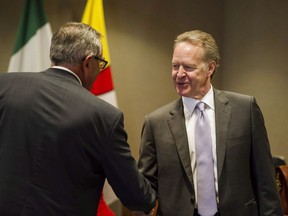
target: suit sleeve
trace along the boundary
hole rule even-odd
[[[139,171],[135,160],[131,155],[130,148],[127,142],[127,135],[124,129],[124,122],[123,115],[121,112],[113,125],[112,131],[110,135],[110,140],[107,141],[108,145],[105,145],[105,151],[103,151],[103,165],[105,174],[109,183],[113,189],[115,193],[120,199],[123,204],[129,209],[133,211],[140,211],[149,212],[155,205],[155,192],[151,187],[149,183]]]
[[[264,121],[263,116],[259,107],[256,102],[255,98],[252,98],[251,106],[252,120],[252,157],[251,159],[254,166],[253,168],[255,180],[256,192],[258,199],[259,212],[261,216],[278,216],[283,215],[281,204],[278,192],[275,181],[274,167],[272,162],[272,158],[270,150],[270,146]]]
[[[140,150],[140,154],[138,163],[138,167],[139,169],[150,182],[153,188],[153,189],[157,191],[158,185],[157,174],[158,170],[157,163],[157,158],[156,151],[155,142],[152,131],[150,122],[148,116],[146,116],[144,122],[142,130],[141,139]]]

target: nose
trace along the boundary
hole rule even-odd
[[[180,78],[184,77],[185,75],[186,77],[186,72],[183,66],[181,65],[180,65],[177,72],[177,76]]]

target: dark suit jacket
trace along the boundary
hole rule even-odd
[[[0,216],[7,216],[14,215],[21,216],[69,216],[95,216],[105,177],[107,178],[115,193],[126,206],[131,209],[148,211],[153,207],[155,195],[147,180],[138,171],[137,164],[131,155],[129,146],[126,141],[127,137],[123,124],[123,114],[113,106],[99,99],[81,86],[75,76],[63,70],[52,68],[40,73],[12,73],[0,75],[0,206]]]
[[[222,92],[214,89],[216,130],[216,142],[219,197],[219,210],[222,216],[283,216],[278,194],[275,184],[273,167],[269,144],[263,118],[260,110],[254,98],[252,97],[229,92]],[[159,202],[158,215],[167,216],[189,216],[193,215],[195,199],[192,173],[184,117],[182,100],[180,99],[161,108],[146,116],[143,128],[139,162],[138,165],[140,169],[150,181],[155,189],[158,193]]]

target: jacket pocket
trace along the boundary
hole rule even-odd
[[[260,215],[258,214],[258,210],[257,201],[254,199],[249,200],[246,204],[245,202],[246,210],[247,211],[245,215],[250,216]]]
[[[254,199],[249,200],[246,204],[245,202],[245,205],[246,207],[250,207],[249,206],[257,204],[256,200]]]

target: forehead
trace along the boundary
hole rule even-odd
[[[185,60],[183,59],[190,60],[202,60],[204,51],[202,47],[198,44],[194,44],[187,42],[181,42],[177,44],[176,44],[173,52],[173,56],[172,61],[175,60]]]

